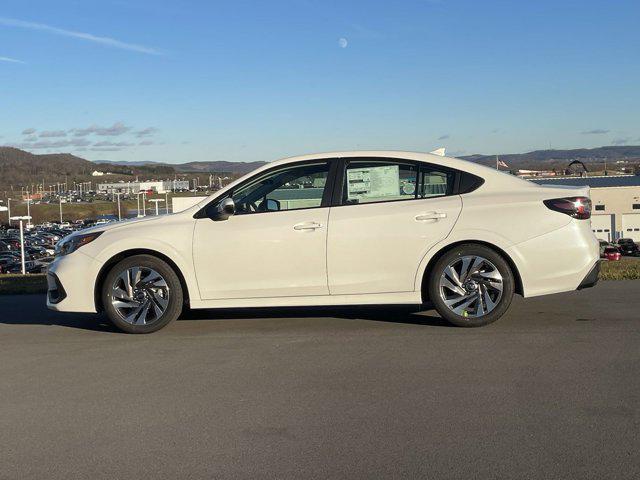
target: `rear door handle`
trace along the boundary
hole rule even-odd
[[[417,221],[438,220],[443,219],[447,217],[447,213],[437,212],[428,212],[430,213],[420,214],[415,216],[415,220]]]
[[[293,226],[294,230],[302,231],[303,230],[315,230],[323,227],[323,225],[319,223],[315,222],[302,222],[304,223],[299,223]]]

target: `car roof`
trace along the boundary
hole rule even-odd
[[[536,187],[537,185],[502,171],[473,162],[457,158],[421,152],[388,150],[359,150],[357,151],[338,151],[317,153],[305,155],[289,157],[268,163],[253,173],[280,165],[284,165],[301,161],[342,158],[356,158],[361,157],[402,159],[422,162],[451,168],[471,173],[481,177],[492,184],[498,183],[503,186],[508,185],[522,188],[527,186]]]

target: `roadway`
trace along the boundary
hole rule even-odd
[[[42,296],[0,296],[0,479],[128,478],[145,479],[208,478],[364,478],[517,478],[564,479],[640,478],[640,282],[603,282],[594,289],[534,299],[516,298],[509,314],[495,324],[477,330],[448,327],[432,312],[417,313],[407,308],[252,310],[198,312],[151,336],[131,336],[115,332],[101,316],[56,313],[45,310]]]

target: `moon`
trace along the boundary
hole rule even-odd
[[[346,38],[342,37],[338,40],[339,47],[342,48],[347,48],[348,44],[348,40]]]

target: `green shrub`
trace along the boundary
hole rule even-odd
[[[627,280],[640,279],[640,258],[634,258],[624,257],[619,261],[603,261],[601,265],[600,280]]]

